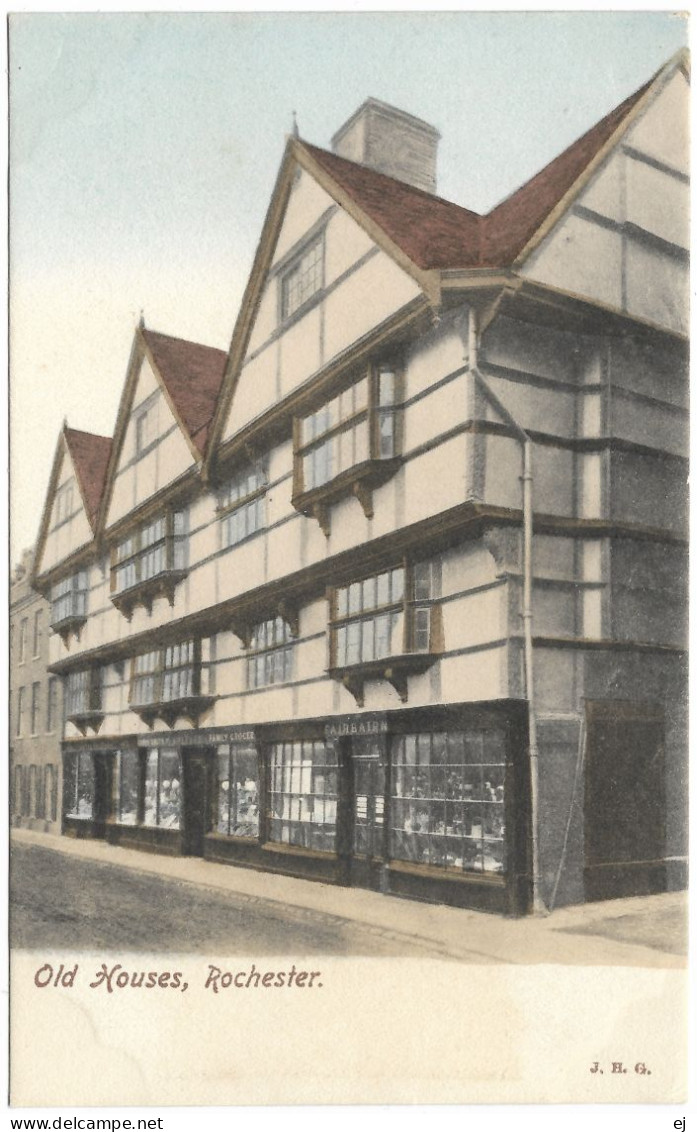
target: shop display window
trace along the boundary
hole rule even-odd
[[[270,840],[309,849],[335,851],[338,784],[338,771],[336,750],[333,744],[325,741],[306,741],[302,742],[275,744],[271,750],[271,775],[270,798],[271,807]]]
[[[390,832],[390,854],[392,858],[451,869],[496,873],[505,872],[505,819],[504,815],[505,737],[503,730],[480,729],[464,732],[410,734],[394,739]]]
[[[254,745],[233,743],[229,745],[219,745],[217,753],[217,802],[216,829],[218,833],[240,837],[259,838],[259,789],[258,756]]]
[[[64,771],[65,777],[65,812],[67,817],[88,820],[93,817],[94,788],[94,769],[92,755],[88,752],[71,752],[65,755]]]
[[[119,824],[136,825],[138,818],[138,802],[140,773],[138,752],[134,750],[118,752],[116,760],[117,778],[117,816]]]
[[[162,749],[148,751],[146,761],[144,812],[143,825],[179,830],[181,822],[181,775],[179,754],[177,750]]]

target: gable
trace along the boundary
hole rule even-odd
[[[686,162],[687,84],[681,72],[676,72],[633,123],[555,227],[531,255],[523,269],[523,274],[540,282],[589,299],[679,333],[687,332],[689,188],[684,171]]]
[[[50,570],[92,541],[93,533],[85,508],[74,464],[66,443],[65,436],[61,434],[57,456],[57,465],[54,469],[53,483],[47,501],[48,514],[45,518],[45,534],[39,545],[39,551],[35,565],[35,572],[38,576]]]
[[[109,527],[188,471],[195,460],[148,357],[141,352],[132,393],[132,398],[112,478],[111,496],[107,508],[105,525]]]
[[[293,393],[324,366],[407,305],[424,295],[417,281],[391,258],[306,170],[297,171],[258,302],[248,343],[223,435],[227,439],[279,401]],[[305,266],[319,272],[319,287],[311,294],[312,281],[307,282],[307,300],[288,315],[284,306],[291,273]]]

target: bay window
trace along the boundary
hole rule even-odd
[[[84,735],[88,726],[97,732],[103,719],[102,702],[102,669],[94,667],[68,673],[66,692],[66,718],[76,726]]]
[[[295,423],[294,506],[303,513],[314,514],[324,527],[327,520],[321,509],[345,494],[355,494],[367,515],[372,515],[372,489],[387,480],[396,471],[398,448],[397,425],[398,375],[394,365],[373,366],[352,384]]]
[[[165,646],[137,656],[133,659],[132,666],[129,702],[132,709],[151,726],[154,718],[162,718],[171,725],[179,715],[198,720],[199,714],[213,701],[210,692],[210,673],[209,662],[210,642],[197,639],[189,640]]]
[[[330,647],[330,671],[344,682],[360,703],[364,679],[382,677],[390,681],[404,700],[407,692],[406,678],[408,674],[422,672],[442,646],[440,608],[436,601],[440,595],[440,561],[412,564],[402,564],[335,589],[331,598]]]
[[[271,841],[298,847],[326,851],[335,852],[338,787],[338,767],[336,750],[333,743],[326,741],[306,741],[302,742],[274,744],[271,749],[271,770],[270,793],[271,814],[269,835]]]
[[[263,528],[265,524],[265,495],[267,478],[263,462],[258,461],[253,466],[237,472],[220,491],[218,510],[221,514],[221,543],[224,548],[235,545]]]
[[[51,591],[51,627],[66,641],[73,630],[79,638],[79,631],[87,618],[88,576],[87,570],[83,569],[55,583]]]
[[[289,625],[281,616],[258,623],[252,628],[247,659],[247,685],[249,689],[287,682],[292,678],[292,633]]]
[[[173,510],[157,517],[124,538],[113,548],[111,571],[111,599],[129,618],[135,605],[140,603],[150,610],[153,598],[159,594],[165,594],[173,605],[175,585],[186,575],[188,566],[188,516],[185,510]]]

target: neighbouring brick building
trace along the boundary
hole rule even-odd
[[[46,599],[32,588],[30,580],[34,553],[27,551],[12,574],[10,582],[10,671],[9,750],[11,817],[14,825],[52,833],[61,833],[61,795],[62,765],[61,742],[63,731],[62,682],[59,677],[48,672],[50,607]]]
[[[214,860],[512,914],[537,906],[669,889],[684,885],[686,872],[685,529],[687,396],[687,64],[681,55],[485,217],[435,196],[438,133],[418,119],[370,98],[335,136],[333,152],[289,138],[228,353],[137,327],[113,440],[64,429],[59,441],[38,544],[33,582],[52,603],[51,667],[65,682],[63,830],[156,852],[198,854]]]

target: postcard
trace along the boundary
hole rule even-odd
[[[689,82],[685,16],[665,12],[360,12],[19,14],[9,17],[12,571],[10,592],[11,1106],[67,1110],[51,1127],[72,1128],[70,1109],[148,1108],[130,1127],[154,1128],[170,1106],[685,1104],[687,1072],[687,582]]]

